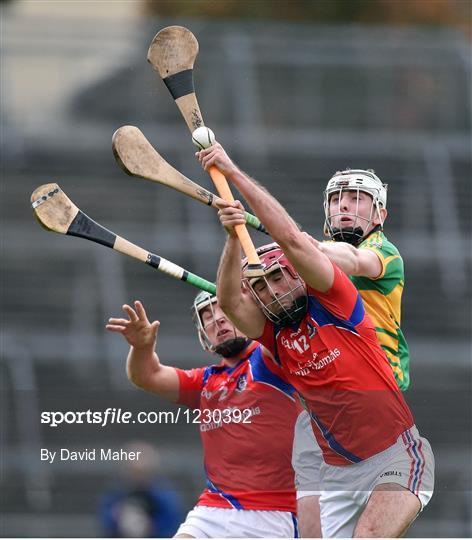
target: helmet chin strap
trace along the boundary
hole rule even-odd
[[[360,227],[355,227],[337,228],[333,227],[331,235],[332,240],[338,242],[345,242],[350,244],[356,247],[360,244],[364,236],[364,230]]]
[[[338,228],[332,228],[331,240],[339,242],[345,242],[350,244],[356,247],[364,240],[373,233],[377,231],[382,230],[382,226],[379,224],[374,227],[370,232],[365,235],[363,229],[360,227],[352,228],[354,227]]]
[[[247,338],[243,337],[237,337],[229,339],[214,347],[214,352],[226,358],[231,358],[236,356],[239,354],[250,344],[251,340]]]

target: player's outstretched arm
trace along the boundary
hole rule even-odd
[[[172,367],[162,365],[155,351],[158,329],[160,325],[159,321],[149,322],[144,307],[140,301],[134,301],[134,309],[128,305],[123,305],[123,311],[128,315],[128,319],[122,318],[110,318],[106,327],[108,331],[121,333],[130,346],[127,362],[127,370],[128,378],[137,386],[143,389],[157,394],[172,401],[177,401],[179,390],[179,380],[176,370]]]
[[[235,185],[264,225],[272,237],[281,247],[304,281],[313,288],[321,292],[325,292],[331,288],[334,277],[333,267],[327,256],[320,251],[299,228],[280,203],[255,181],[239,169],[230,159],[220,144],[216,143],[214,145],[197,153],[198,158],[205,170],[214,165]],[[220,219],[223,224],[221,212],[229,212],[229,206],[220,210]]]
[[[247,289],[242,288],[241,261],[241,245],[234,231],[234,225],[241,224],[241,218],[244,223],[244,210],[240,202],[236,201],[232,204],[221,203],[219,214],[220,220],[228,233],[227,241],[221,257],[217,275],[217,296],[220,307],[237,328],[249,338],[256,339],[262,335],[265,323],[265,317]]]
[[[264,218],[266,227],[270,225],[268,231],[271,237],[282,246],[281,242],[289,224],[289,231],[294,231],[299,232],[298,226],[281,205],[259,184],[240,169],[229,157],[221,145],[217,142],[209,148],[196,153],[197,157],[205,170],[207,170],[212,166],[216,166],[225,176],[229,180],[238,188],[246,200],[256,213],[260,219]],[[274,216],[274,208],[278,213]],[[278,216],[283,212],[284,216]]]
[[[328,256],[330,260],[338,266],[347,274],[353,276],[359,276],[366,277],[370,279],[376,279],[381,275],[383,270],[382,263],[378,255],[373,251],[369,249],[357,248],[345,242],[319,242],[313,238],[307,235],[311,242],[318,247],[318,249]]]

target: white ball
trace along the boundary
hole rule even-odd
[[[205,126],[201,126],[193,131],[192,136],[192,141],[200,150],[205,149],[211,146],[215,143],[215,136],[212,130]]]

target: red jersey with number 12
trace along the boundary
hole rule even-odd
[[[258,340],[271,352],[274,358],[268,365],[281,375],[296,388],[303,398],[311,418],[314,432],[327,463],[335,465],[346,465],[364,460],[387,448],[395,442],[400,434],[414,425],[412,415],[397,385],[385,354],[379,345],[373,325],[365,311],[360,295],[349,279],[334,263],[334,281],[330,290],[323,294],[308,287],[308,310],[300,323],[290,326],[280,327],[267,320],[263,334]]]

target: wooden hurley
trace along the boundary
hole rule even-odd
[[[220,198],[183,175],[164,160],[161,155],[157,152],[139,129],[133,126],[122,126],[114,134],[112,140],[112,147],[115,158],[122,169],[128,174],[135,177],[149,180],[172,188],[204,204],[217,209],[217,204]],[[245,215],[247,224],[255,229],[268,234],[258,218],[246,211]]]
[[[49,231],[67,235],[80,237],[100,244],[139,260],[156,269],[168,275],[192,285],[211,294],[216,294],[216,285],[159,256],[147,251],[110,231],[86,215],[73,203],[56,183],[50,183],[38,187],[31,195],[31,201],[35,216],[42,227]]]
[[[198,41],[189,29],[179,26],[169,26],[158,32],[149,47],[147,59],[163,80],[175,101],[191,133],[197,128],[204,125],[203,119],[198,103],[195,91],[193,77],[193,66],[199,50]],[[257,254],[254,245],[245,225],[237,225],[235,229],[249,263],[246,275],[254,276],[263,274],[263,267]],[[233,202],[234,199],[225,177],[216,167],[210,167],[209,172],[220,196],[228,202]]]

